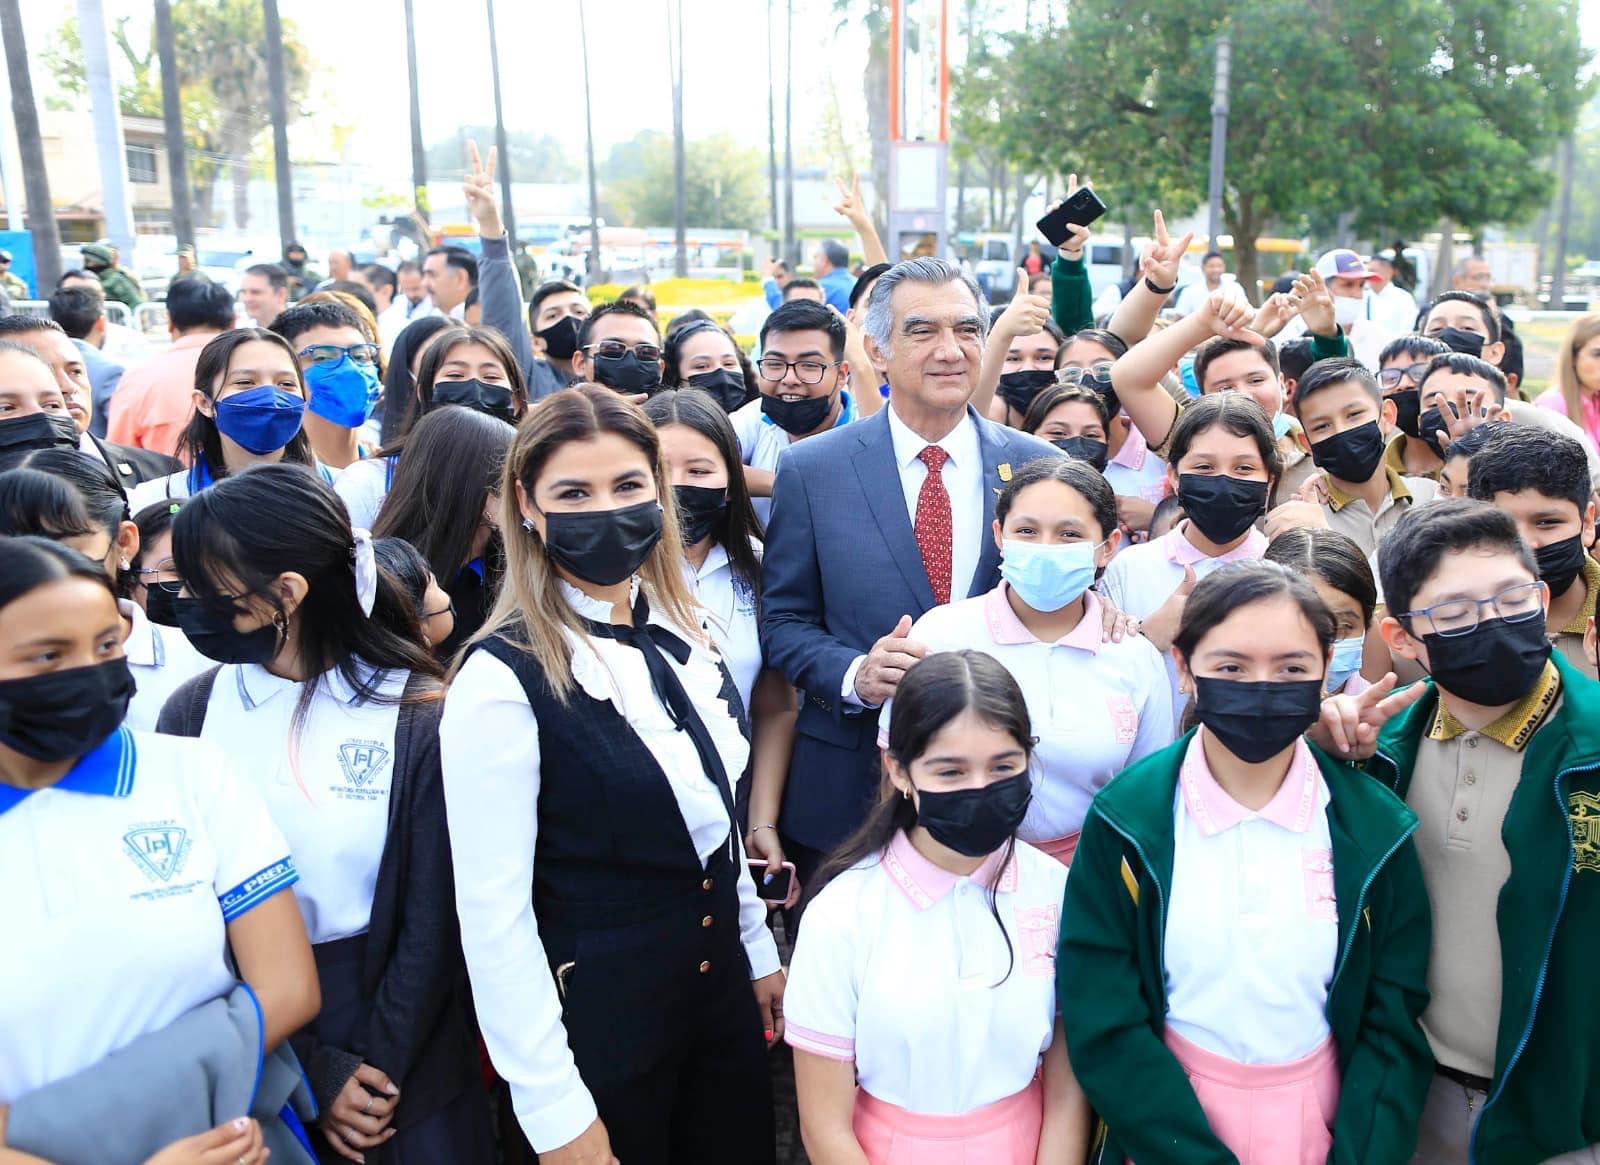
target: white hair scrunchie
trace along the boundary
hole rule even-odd
[[[352,551],[357,598],[364,616],[371,617],[377,595],[378,569],[371,532],[363,528],[353,530],[354,540]]]

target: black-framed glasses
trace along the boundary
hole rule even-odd
[[[1399,617],[1424,625],[1425,632],[1447,637],[1465,635],[1475,630],[1481,621],[1483,608],[1488,607],[1495,617],[1511,623],[1526,621],[1543,613],[1543,584],[1540,580],[1509,587],[1486,599],[1455,599],[1405,613]]]
[[[1085,367],[1070,365],[1057,369],[1057,382],[1064,385],[1077,385],[1087,376],[1091,375],[1101,380],[1108,380],[1112,374],[1113,361],[1100,361]]]
[[[300,350],[299,355],[301,359],[311,364],[325,364],[334,363],[347,356],[355,363],[369,365],[377,362],[380,350],[376,344],[362,343],[346,347],[330,344],[314,344]]]
[[[420,614],[420,618],[427,619],[438,617],[446,614],[455,615],[455,608],[452,598],[445,608],[432,611],[423,610]]]
[[[619,340],[607,339],[587,346],[586,350],[590,352],[594,358],[619,359],[631,352],[642,362],[648,363],[658,361],[662,355],[662,349],[654,344],[642,343],[631,346]]]
[[[828,369],[836,367],[839,362],[828,363],[812,360],[788,361],[776,356],[765,356],[758,363],[757,368],[762,378],[773,383],[781,382],[787,375],[790,369],[794,370],[796,380],[802,385],[813,386],[821,383]]]
[[[1403,379],[1409,378],[1414,386],[1419,385],[1429,366],[1429,362],[1421,362],[1403,367],[1395,367],[1382,370],[1378,373],[1378,379],[1381,386],[1386,391],[1395,389]]]

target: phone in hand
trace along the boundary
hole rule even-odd
[[[769,876],[766,861],[752,860],[747,863],[758,894],[762,900],[788,906],[792,897],[796,897],[797,883],[794,863],[784,861],[778,874]]]
[[[1040,219],[1036,224],[1037,228],[1052,246],[1061,247],[1069,238],[1068,225],[1088,226],[1107,213],[1107,207],[1091,188],[1083,187]]]

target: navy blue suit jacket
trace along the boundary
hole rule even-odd
[[[903,614],[917,618],[935,605],[904,499],[886,409],[870,418],[793,444],[779,461],[764,551],[760,635],[766,661],[801,692],[798,731],[780,816],[783,834],[804,845],[824,851],[840,843],[860,824],[878,792],[877,709],[858,709],[842,698],[843,679],[851,663],[892,630]],[[999,553],[989,532],[997,493],[1015,469],[1039,457],[1064,455],[1048,443],[983,419],[968,407],[977,428],[985,481],[983,543],[968,595],[991,590],[999,580]]]

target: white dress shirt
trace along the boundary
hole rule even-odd
[[[719,543],[712,543],[705,560],[696,571],[685,559],[685,576],[697,600],[708,611],[703,626],[717,645],[740,693],[747,717],[750,713],[753,685],[762,667],[763,657],[758,635],[756,591],[750,580],[736,576],[725,547]],[[762,547],[760,542],[751,540],[759,561]],[[740,773],[729,772],[730,780],[737,782]]]
[[[129,706],[125,721],[130,728],[154,731],[158,717],[167,699],[177,687],[190,678],[216,665],[193,647],[179,628],[152,623],[141,607],[129,600],[118,600],[119,611],[130,621],[130,631],[124,643],[125,656],[136,684],[136,691]]]
[[[495,1067],[509,1083],[516,1117],[536,1152],[546,1152],[572,1141],[597,1117],[596,1105],[578,1073],[562,1023],[562,1005],[551,977],[531,900],[539,822],[540,742],[538,721],[513,670],[486,651],[477,651],[464,662],[449,690],[440,727],[440,743],[461,936],[480,1024]],[[754,979],[779,970],[777,950],[729,814],[688,733],[677,730],[654,692],[642,652],[614,640],[565,633],[571,646],[574,684],[591,698],[611,702],[661,766],[703,865],[719,848],[730,847],[739,871],[740,930]],[[712,652],[652,608],[650,621],[670,628],[692,647],[687,664],[667,656],[718,750],[730,779],[744,770],[749,747],[720,695],[721,677]],[[580,615],[609,623],[611,608],[562,582],[562,593]]]
[[[1055,959],[1067,868],[1020,841],[1008,865],[1000,869],[1001,850],[989,856],[971,877],[956,876],[924,858],[901,831],[881,857],[873,855],[830,881],[807,908],[785,993],[786,1042],[801,1051],[840,1061],[853,1061],[859,1086],[878,1100],[918,1114],[958,1116],[1014,1095],[1029,1085],[1052,1038],[1056,1014]],[[995,886],[995,913],[991,913],[987,889]]]

